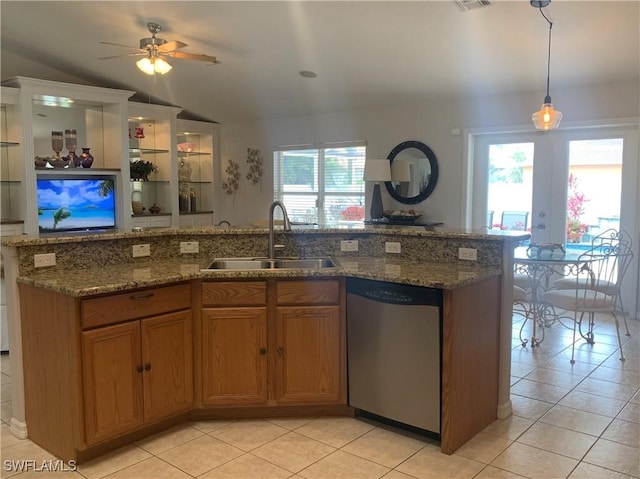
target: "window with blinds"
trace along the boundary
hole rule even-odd
[[[366,153],[366,146],[360,142],[317,146],[287,147],[278,147],[274,153],[274,199],[284,202],[291,222],[312,223],[321,225],[346,224],[364,221],[364,185],[363,176]]]

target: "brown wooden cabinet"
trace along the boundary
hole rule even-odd
[[[346,404],[345,318],[344,305],[344,286],[339,279],[312,279],[308,280],[273,280],[238,282],[204,282],[202,290],[202,403],[210,406],[287,405],[313,405]]]
[[[114,326],[105,327],[81,333],[82,338],[83,380],[86,438],[88,443],[96,443],[103,439],[127,432],[143,424],[142,399],[142,375],[136,369],[141,366],[141,349],[139,320]]]
[[[30,439],[64,460],[83,460],[154,431],[186,414],[193,405],[193,351],[191,282],[174,285],[128,291],[91,297],[79,298],[26,284],[19,284],[22,326],[24,341],[23,358],[25,366],[25,411]]]
[[[340,280],[283,280],[276,283],[276,300],[277,304],[275,317],[276,337],[276,378],[275,399],[280,403],[296,404],[346,402],[346,390],[343,380],[345,367],[345,333],[344,308],[341,304]]]
[[[276,355],[276,401],[280,403],[325,403],[338,402],[342,399],[341,374],[342,361],[341,348],[342,336],[340,310],[339,306],[302,306],[300,307],[278,307],[276,315]]]
[[[181,311],[157,317],[141,320],[142,359],[143,367],[143,391],[144,419],[145,423],[152,422],[190,409],[193,401],[193,374],[192,319],[190,311]]]
[[[249,281],[245,282],[207,282],[202,285],[202,337],[201,341],[202,355],[202,401],[204,405],[212,406],[225,405],[248,405],[263,404],[268,400],[267,360],[268,343],[267,334],[267,288],[266,281]]]
[[[191,314],[188,310],[82,332],[83,381],[85,404],[85,427],[87,444],[92,444],[136,429],[143,424],[159,420],[190,409],[192,402],[192,349]]]
[[[231,308],[205,309],[202,314],[203,350],[203,403],[207,405],[240,404],[256,404],[267,403],[267,311],[265,307],[243,307],[241,308]]]

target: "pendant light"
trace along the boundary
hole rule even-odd
[[[530,0],[531,7],[538,8],[542,16],[547,22],[549,26],[548,43],[547,81],[546,86],[546,94],[542,108],[531,116],[536,129],[541,130],[557,129],[562,118],[562,113],[554,109],[549,92],[550,65],[551,45],[551,35],[553,23],[549,19],[543,12],[543,8],[549,5],[552,0]]]

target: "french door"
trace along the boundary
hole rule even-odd
[[[473,188],[471,214],[471,227],[478,228],[527,230],[531,233],[531,243],[560,243],[567,249],[585,250],[595,235],[609,228],[622,229],[628,232],[634,240],[635,261],[626,276],[623,297],[626,311],[637,311],[636,304],[638,276],[637,262],[638,254],[638,127],[608,127],[558,130],[547,132],[490,133],[473,135]]]

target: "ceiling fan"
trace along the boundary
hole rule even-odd
[[[151,38],[141,38],[138,48],[132,46],[109,42],[98,42],[103,44],[136,49],[131,53],[98,58],[101,60],[116,58],[126,56],[144,56],[136,62],[138,68],[146,74],[153,75],[157,73],[164,74],[168,73],[173,67],[163,58],[166,57],[193,60],[199,61],[211,64],[216,64],[220,63],[216,57],[202,54],[196,54],[179,51],[178,50],[188,45],[179,41],[167,41],[161,38],[156,37],[156,34],[160,32],[161,26],[156,23],[150,22],[146,24],[151,35]]]

